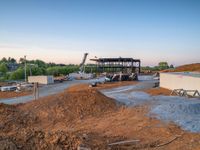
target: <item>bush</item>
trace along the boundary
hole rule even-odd
[[[6,73],[8,70],[6,63],[4,63],[4,62],[0,64],[0,71],[2,74],[6,74]]]
[[[24,69],[20,68],[17,69],[17,70],[11,73],[10,72],[9,80],[17,80],[25,78],[24,77]]]
[[[51,67],[47,68],[46,73],[48,75],[58,76],[61,75],[68,75],[70,73],[75,72],[79,70],[79,67],[77,66],[62,66],[64,67],[60,66],[54,66],[56,67]]]

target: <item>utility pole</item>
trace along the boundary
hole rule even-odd
[[[26,66],[27,68],[26,63],[26,54],[24,57],[24,72],[25,78],[25,82],[27,82],[27,80],[26,75],[27,77],[26,72]]]

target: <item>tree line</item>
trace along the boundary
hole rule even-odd
[[[171,64],[172,65],[168,65],[168,62],[159,62],[157,66],[152,67],[148,66],[142,67],[142,70],[145,71],[159,71],[168,69],[172,69],[175,67]]]
[[[47,63],[41,60],[37,59],[38,60],[26,60],[26,72],[27,76],[34,75],[50,75],[57,76],[64,75],[68,75],[69,73],[76,72],[79,70],[79,65],[69,64],[70,65],[51,63],[53,62]],[[13,58],[5,58],[5,57],[0,60],[0,79],[1,81],[10,80],[17,80],[24,79],[24,71],[25,62],[24,58],[20,58],[18,62]]]

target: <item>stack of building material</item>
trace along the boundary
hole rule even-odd
[[[31,83],[48,84],[50,84],[54,83],[54,79],[53,76],[29,76],[28,78],[28,82]]]

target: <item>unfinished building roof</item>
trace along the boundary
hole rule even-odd
[[[96,67],[98,72],[119,72],[131,74],[132,73],[137,73],[135,72],[139,73],[140,71],[140,59],[126,58],[119,57],[117,58],[104,58],[94,59],[90,59],[91,61],[95,61],[96,63]]]
[[[140,59],[126,58],[118,57],[120,58],[104,58],[94,59],[90,59],[91,61],[102,62],[115,62],[119,61],[128,62],[140,62]]]

